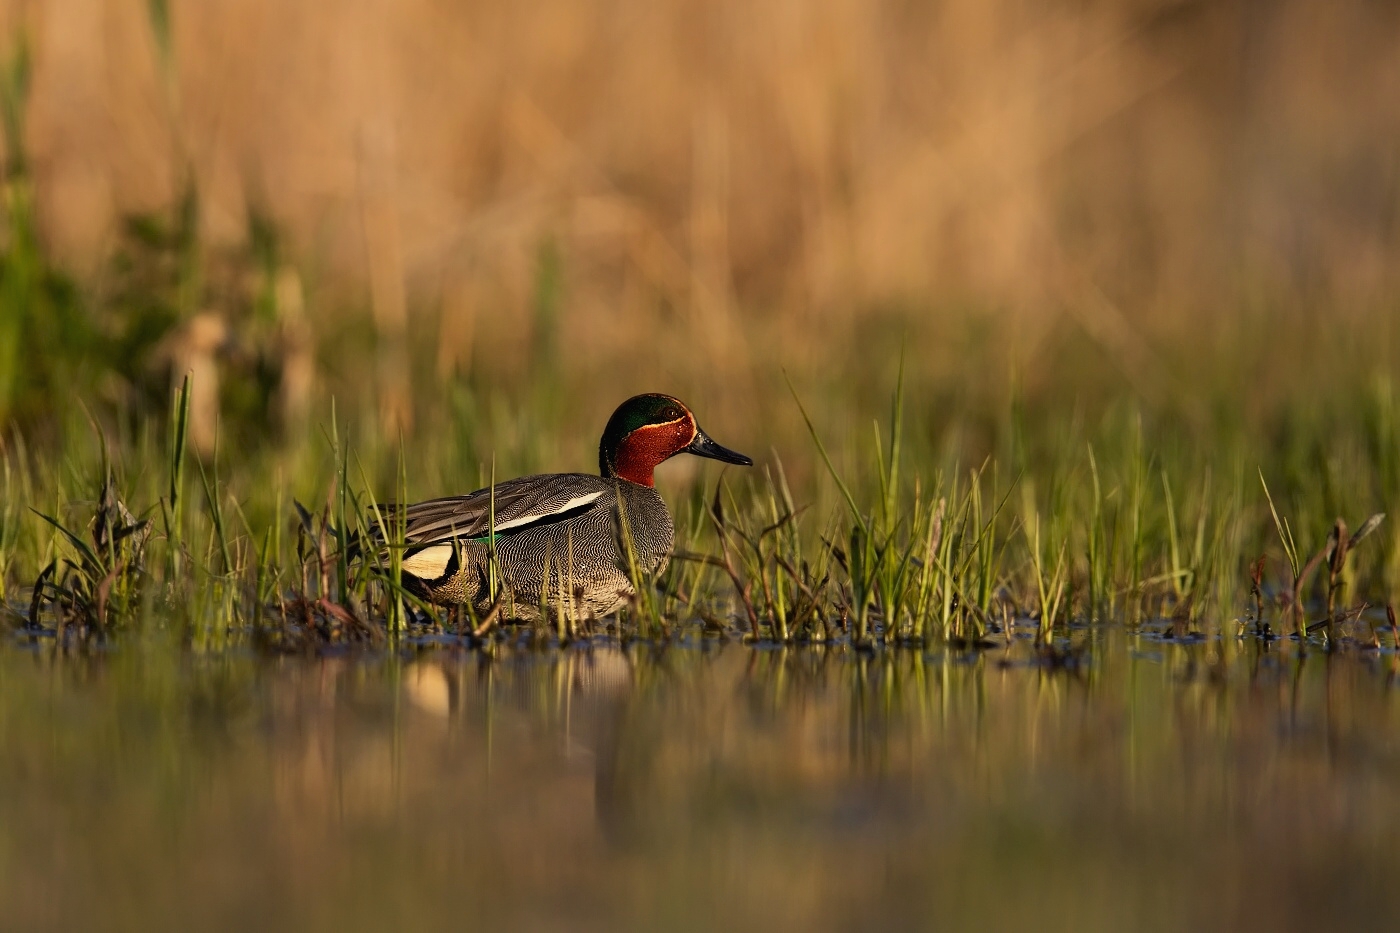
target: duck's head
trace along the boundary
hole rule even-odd
[[[658,464],[679,453],[688,453],[733,464],[752,465],[751,458],[721,446],[706,435],[687,406],[676,398],[661,394],[644,394],[628,399],[619,406],[608,421],[600,443],[600,472],[603,477],[615,477],[646,486],[654,486],[653,471]]]

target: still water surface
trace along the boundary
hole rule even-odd
[[[785,929],[1292,930],[1377,929],[1400,917],[1400,660],[1391,652],[1299,655],[1287,646],[1169,642],[1112,628],[1093,634],[1094,648],[1075,669],[1046,669],[1013,648],[970,656],[758,648],[732,643],[668,648],[607,643],[539,651],[498,646],[492,654],[421,645],[400,654],[271,659],[240,653],[201,656],[144,643],[80,655],[16,641],[0,648],[0,921],[4,929]]]

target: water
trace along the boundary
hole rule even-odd
[[[80,655],[19,642],[0,650],[0,896],[5,929],[722,929],[1025,928],[1077,930],[1371,930],[1397,912],[1392,887],[1400,846],[1400,658],[1386,651],[1299,655],[1288,645],[1176,643],[1115,628],[1092,634],[1093,650],[1073,669],[1036,666],[1022,647],[956,655],[751,648],[737,643],[665,648],[598,644],[561,651],[498,647],[492,657],[447,646],[416,646],[401,654],[269,659],[242,652],[200,656],[143,642]]]

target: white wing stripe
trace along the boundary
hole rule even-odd
[[[547,511],[533,511],[504,522],[497,523],[495,529],[497,533],[537,522],[582,506],[591,502],[603,495],[603,491],[599,490],[588,494],[575,497]]]

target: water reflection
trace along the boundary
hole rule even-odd
[[[400,656],[270,660],[231,654],[200,658],[152,647],[64,657],[45,646],[0,651],[0,890],[16,927],[177,925],[357,928],[461,926],[832,928],[935,923],[1087,929],[1226,927],[1244,929],[1362,926],[1387,909],[1383,894],[1400,813],[1400,720],[1393,653],[1306,654],[1248,644],[1177,643],[1115,629],[1100,632],[1087,662],[1072,671],[1039,666],[1017,645],[974,656],[755,648],[733,643],[667,647],[598,643],[562,651],[498,646],[490,655],[443,646],[417,647]]]

